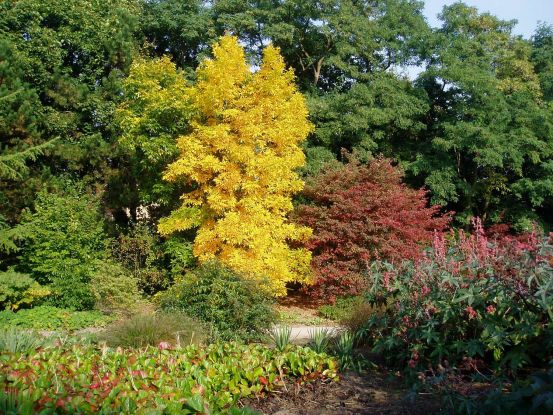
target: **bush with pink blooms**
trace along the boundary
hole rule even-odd
[[[371,271],[372,285],[367,295],[370,303],[378,306],[359,334],[395,365],[400,365],[415,371],[441,369],[463,362],[475,369],[514,374],[520,369],[530,366],[545,366],[553,357],[553,235],[545,236],[535,232],[517,236],[510,235],[505,229],[497,228],[485,232],[478,220],[472,233],[461,232],[435,235],[433,246],[421,260],[407,262],[397,267],[386,263],[374,263]]]

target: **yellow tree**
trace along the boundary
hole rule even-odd
[[[251,72],[246,62],[243,50],[234,36],[223,36],[213,50],[214,58],[204,61],[197,71],[198,82],[192,89],[192,96],[198,112],[192,122],[192,133],[178,138],[179,158],[168,167],[163,178],[172,182],[183,181],[194,186],[194,190],[182,196],[182,206],[160,222],[158,230],[163,234],[198,227],[193,253],[202,261],[217,258],[230,267],[248,277],[266,281],[269,289],[277,295],[284,295],[286,281],[308,282],[309,278],[310,253],[304,249],[290,246],[309,237],[311,229],[288,222],[287,215],[293,208],[291,197],[302,189],[303,183],[295,170],[306,162],[300,145],[311,131],[305,100],[295,87],[293,71],[286,69],[278,49],[270,46],[264,50],[262,67],[255,73]]]

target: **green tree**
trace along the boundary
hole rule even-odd
[[[177,207],[178,198],[184,189],[162,180],[161,176],[165,167],[176,159],[178,152],[176,141],[179,136],[188,133],[190,129],[189,121],[194,113],[188,86],[183,73],[166,57],[150,60],[138,59],[132,64],[129,77],[123,83],[125,95],[116,112],[116,117],[121,134],[118,141],[120,151],[125,154],[125,168],[120,169],[117,179],[111,182],[108,199],[113,206],[128,206],[132,217],[136,221],[136,209],[142,205],[150,206],[150,215],[154,214],[153,207],[157,208],[156,217],[170,213],[171,209]]]
[[[109,241],[106,236],[97,198],[83,192],[70,184],[66,184],[64,192],[40,192],[35,202],[34,211],[25,212],[20,226],[25,228],[25,241],[21,249],[22,268],[30,274],[40,283],[49,287],[52,292],[48,299],[49,304],[80,310],[92,308],[96,302],[91,290],[90,281],[99,265],[106,261],[106,245]]]
[[[487,13],[479,14],[476,9],[459,3],[443,8],[441,16],[444,25],[434,33],[433,50],[426,69],[416,82],[427,91],[431,106],[426,118],[427,126],[410,145],[405,143],[412,155],[406,164],[413,178],[417,178],[431,190],[433,203],[446,204],[458,213],[457,217],[463,224],[474,214],[492,222],[502,220],[513,221],[520,229],[529,226],[529,220],[538,219],[537,210],[553,197],[553,129],[551,113],[544,103],[538,79],[530,61],[530,49],[528,43],[510,34],[514,23],[503,21]]]
[[[382,152],[391,155],[391,142],[415,135],[424,128],[423,117],[428,108],[424,93],[415,89],[400,73],[403,66],[417,63],[429,29],[422,15],[422,2],[403,0],[382,0],[371,2],[339,0],[244,1],[221,0],[214,2],[214,20],[219,31],[229,30],[237,34],[249,47],[250,52],[257,60],[259,50],[270,41],[280,48],[286,63],[294,69],[301,90],[307,94],[311,118],[317,127],[309,139],[309,146],[319,148],[306,153],[316,158],[326,158],[321,148],[326,148],[338,156],[343,148],[361,153]]]
[[[40,111],[38,96],[34,90],[28,84],[23,81],[23,69],[20,56],[10,43],[0,38],[0,177],[4,179],[19,179],[23,177],[26,171],[25,161],[30,158],[35,158],[41,152],[31,150],[33,146],[37,144],[36,119],[35,112]]]
[[[535,69],[540,79],[541,84],[545,99],[549,101],[553,101],[553,25],[549,24],[541,23],[538,27],[532,39],[532,50],[531,59],[535,66]]]
[[[36,113],[40,111],[40,104],[36,92],[26,83],[22,80],[23,72],[20,57],[11,44],[2,38],[0,44],[0,203],[3,207],[0,216],[0,252],[11,252],[18,249],[13,241],[24,236],[9,226],[8,220],[14,216],[14,212],[13,193],[5,190],[13,187],[16,182],[20,183],[28,177],[29,167],[28,162],[37,160],[52,143],[48,142],[41,142],[36,126]]]
[[[200,62],[202,54],[208,50],[210,45],[216,38],[212,17],[205,1],[197,0],[156,0],[144,2],[140,21],[142,35],[146,43],[146,47],[152,55],[159,57],[167,55],[171,56],[173,62],[181,69],[195,69]]]
[[[25,117],[12,119],[25,120],[24,135],[19,128],[13,128],[9,138],[14,149],[23,149],[59,137],[48,157],[33,165],[24,181],[17,189],[2,181],[0,191],[9,202],[10,210],[9,220],[13,222],[22,208],[30,206],[37,191],[54,175],[71,172],[101,186],[109,181],[117,164],[117,154],[113,145],[113,112],[120,93],[120,82],[130,63],[135,47],[134,33],[138,21],[136,17],[140,10],[138,0],[71,0],[67,1],[7,0],[0,2],[0,36],[2,43],[0,54],[11,53],[19,69],[6,74],[8,84],[20,89],[11,100],[12,115],[18,113],[13,110],[18,100],[24,103],[18,107],[24,111]],[[0,125],[11,118],[2,113]],[[2,130],[3,147],[5,137]]]

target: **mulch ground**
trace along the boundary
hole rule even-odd
[[[293,385],[288,385],[287,389],[278,391],[263,399],[247,399],[240,401],[244,405],[249,406],[267,415],[308,415],[393,414],[429,415],[441,412],[440,400],[431,394],[413,394],[402,386],[399,380],[391,378],[388,374],[376,372],[361,375],[353,372],[348,372],[340,376],[340,381],[324,382],[320,381],[299,386]]]

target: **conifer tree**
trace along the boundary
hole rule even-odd
[[[181,155],[165,172],[164,179],[173,182],[183,181],[196,187],[182,196],[183,205],[158,225],[162,234],[199,227],[194,245],[194,252],[201,262],[216,258],[249,278],[266,279],[266,287],[277,295],[284,295],[286,281],[308,281],[310,254],[306,249],[290,247],[290,243],[306,240],[310,233],[310,229],[290,223],[286,216],[293,209],[291,196],[302,189],[303,183],[295,170],[304,164],[305,157],[299,145],[312,129],[304,99],[293,83],[294,73],[286,68],[278,49],[270,46],[265,49],[260,69],[252,74],[245,59],[244,51],[234,36],[223,36],[213,50],[214,58],[204,62],[197,71],[198,82],[191,92],[198,112],[192,123],[192,132],[179,138],[177,144]]]

